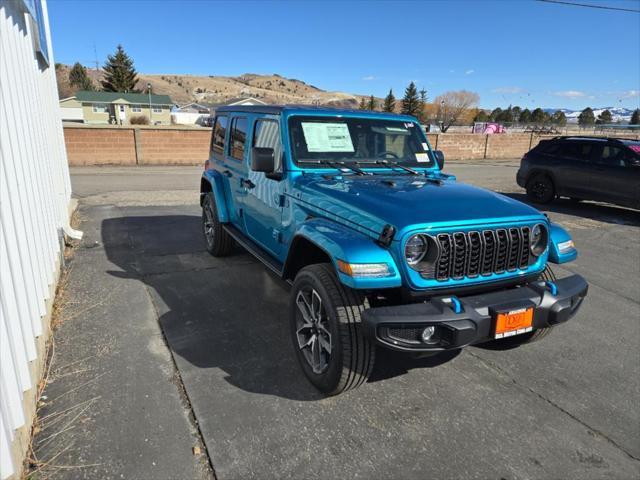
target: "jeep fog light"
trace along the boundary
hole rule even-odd
[[[567,241],[558,243],[557,246],[560,254],[564,254],[576,248],[575,247],[573,240],[569,240]]]
[[[358,277],[363,278],[363,277],[367,278],[386,277],[391,275],[392,273],[386,263],[360,264],[345,262],[341,260],[337,261],[339,271],[354,278]]]
[[[424,343],[428,343],[432,338],[435,332],[435,327],[433,326],[428,326],[422,331],[421,338]]]

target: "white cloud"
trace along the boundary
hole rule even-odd
[[[475,72],[475,70],[471,69],[465,71],[465,75],[469,75]]]
[[[623,92],[622,97],[623,98],[631,98],[640,96],[640,90],[628,90],[630,91]]]
[[[362,76],[362,80],[367,81],[371,81],[376,79],[376,77],[372,75],[367,76],[363,77]]]
[[[562,91],[556,92],[553,94],[560,97],[571,98],[581,98],[586,96],[586,94],[585,93],[580,91],[569,90],[567,91]]]
[[[455,73],[455,70],[451,69],[450,71],[449,69],[449,73]]]
[[[494,93],[510,94],[514,94],[523,93],[524,91],[525,90],[519,87],[501,87],[493,90],[491,91]]]

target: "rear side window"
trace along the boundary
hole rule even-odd
[[[275,171],[279,171],[281,166],[282,149],[281,145],[279,125],[277,121],[268,119],[260,119],[256,121],[254,130],[252,146],[262,148],[272,148],[274,151],[275,167]]]
[[[237,117],[233,119],[231,133],[231,142],[230,156],[238,161],[242,161],[244,157],[247,129],[247,118]]]
[[[573,142],[564,142],[559,149],[558,154],[564,157],[577,160],[584,161],[588,161],[591,155],[594,146],[592,143],[584,142]]]
[[[215,153],[222,155],[224,151],[224,144],[228,121],[228,116],[218,116],[215,120],[212,137],[211,150],[214,154]]]
[[[624,167],[626,165],[625,160],[625,150],[622,146],[605,145],[599,160],[599,162],[614,166],[620,166]]]

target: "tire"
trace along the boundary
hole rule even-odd
[[[540,204],[546,204],[555,199],[555,187],[552,180],[547,174],[539,173],[530,178],[526,185],[527,196],[532,202]]]
[[[206,249],[210,254],[216,257],[221,257],[230,254],[234,246],[234,240],[226,231],[218,219],[216,203],[213,193],[209,191],[204,198],[202,208],[202,229],[204,237]]]
[[[300,365],[306,377],[318,390],[327,395],[336,395],[359,386],[367,380],[373,368],[375,357],[375,345],[363,336],[361,325],[361,313],[366,307],[366,300],[356,291],[341,284],[330,264],[315,264],[303,268],[296,276],[291,292],[290,303],[290,329],[294,349]]]
[[[543,327],[530,332],[511,337],[504,339],[496,340],[494,341],[502,346],[509,347],[514,347],[535,342],[549,335],[552,331],[552,327]],[[555,281],[557,278],[551,268],[547,265],[544,271],[540,275],[539,280],[550,281]]]

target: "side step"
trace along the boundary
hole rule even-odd
[[[236,242],[253,255],[266,266],[280,277],[282,277],[283,271],[283,265],[275,259],[254,241],[248,238],[239,230],[234,226],[230,224],[222,224],[224,230],[232,236]]]

